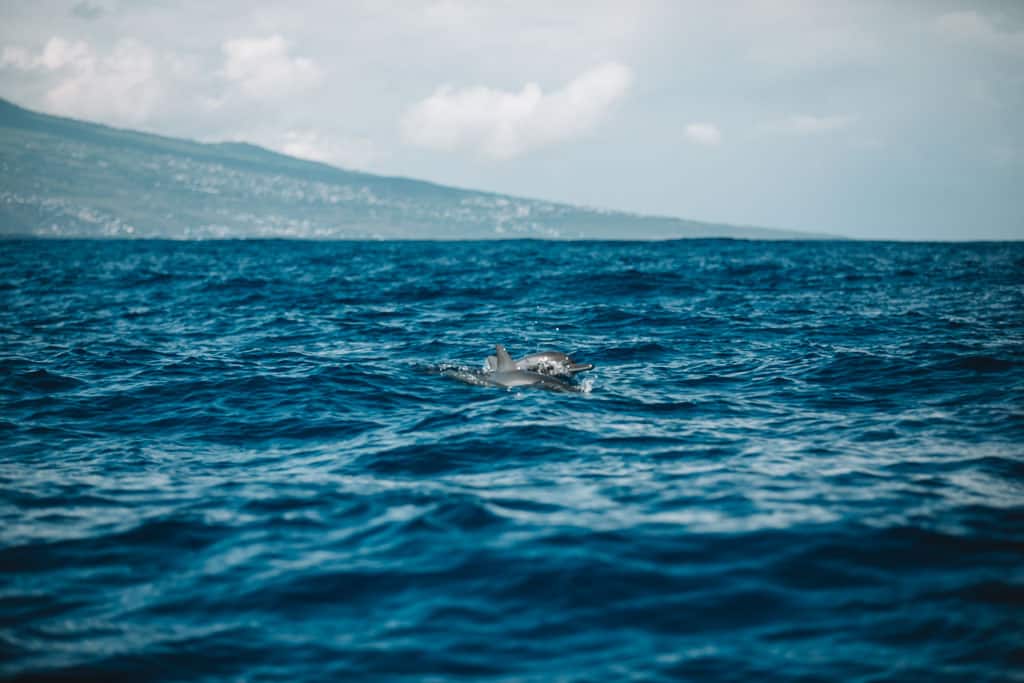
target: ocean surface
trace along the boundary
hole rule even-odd
[[[406,243],[0,241],[0,679],[53,681],[985,681],[1024,680],[1024,245],[701,241],[656,243]],[[515,356],[552,348],[597,366],[576,378],[576,393],[478,386],[457,379],[479,372],[498,342]]]

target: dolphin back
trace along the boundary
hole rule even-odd
[[[508,388],[520,386],[537,385],[559,391],[580,391],[572,381],[573,374],[592,369],[594,364],[574,362],[572,358],[566,354],[554,351],[547,351],[530,354],[517,360],[513,359],[503,345],[495,344],[495,354],[486,357],[483,371],[480,378],[484,383]]]
[[[513,360],[503,345],[497,344],[495,347],[495,360],[496,358],[495,370],[499,372],[509,371],[513,371],[517,369],[516,363]]]

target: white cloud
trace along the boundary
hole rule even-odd
[[[46,44],[38,61],[44,67],[51,70],[55,70],[68,66],[73,66],[82,69],[88,69],[93,68],[95,59],[89,46],[84,42],[80,41],[72,43],[58,37],[53,37]]]
[[[226,41],[222,45],[225,62],[222,73],[225,78],[238,84],[242,92],[250,97],[262,99],[282,96],[305,90],[319,85],[323,78],[322,70],[310,59],[303,57],[293,57],[289,55],[287,42],[280,34],[264,38],[240,38]]]
[[[88,44],[82,41],[70,42],[56,35],[47,41],[38,55],[18,46],[6,47],[0,60],[3,66],[26,71],[42,71],[51,73],[52,83],[46,90],[45,101],[49,110],[59,114],[131,125],[143,123],[156,107],[164,92],[155,72],[156,57],[151,49],[135,40],[126,39],[116,42],[110,54],[100,55]]]
[[[59,36],[53,36],[47,41],[39,55],[34,55],[28,50],[20,46],[13,45],[5,47],[0,58],[0,65],[25,71],[38,70],[46,70],[53,71],[69,66],[76,67],[80,70],[95,68],[95,58],[91,49],[87,43],[81,41],[71,42]]]
[[[541,147],[576,137],[594,129],[607,114],[612,105],[623,97],[633,79],[630,69],[619,63],[609,62],[588,70],[559,90],[545,94],[537,83],[527,83],[518,93],[482,87],[475,87],[457,90],[445,85],[411,108],[402,119],[401,126],[404,138],[413,145],[445,151],[468,149],[495,159],[509,159]]]
[[[327,136],[315,130],[289,130],[278,144],[270,145],[276,150],[295,157],[337,165],[346,168],[365,169],[371,166],[377,155],[375,147],[371,141],[364,138]]]
[[[686,138],[693,143],[708,146],[715,146],[721,143],[721,135],[720,131],[716,125],[708,123],[691,123],[686,126],[685,131]]]
[[[838,131],[849,127],[856,121],[856,117],[852,115],[815,116],[802,114],[791,116],[784,120],[768,125],[769,129],[777,132],[801,135],[812,135]]]
[[[30,52],[21,46],[5,46],[2,53],[0,53],[0,67],[5,68],[12,68],[20,70],[29,70],[37,67],[36,58],[32,56]]]
[[[973,11],[958,11],[941,15],[935,21],[935,27],[939,34],[949,39],[966,44],[980,46],[1014,56],[1024,57],[1024,31],[1011,32],[1001,30],[993,25],[987,18]]]

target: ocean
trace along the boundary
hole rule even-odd
[[[1024,678],[1024,243],[940,244],[700,240],[653,243],[507,241],[503,242],[104,241],[0,241],[0,679],[23,681],[999,681]],[[542,350],[563,351],[596,368],[577,376],[572,393],[467,384],[500,342],[515,356]]]

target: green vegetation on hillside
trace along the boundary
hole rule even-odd
[[[524,237],[574,239],[659,239],[692,237],[800,238],[808,235],[581,208],[563,204],[453,188],[422,181],[355,172],[287,156],[245,143],[204,144],[35,113],[0,99],[0,234],[47,236],[199,238],[222,237],[283,237],[337,239],[483,239]]]

